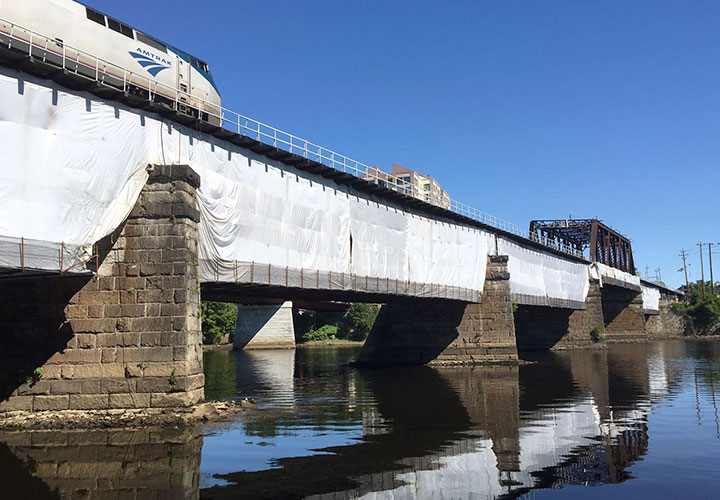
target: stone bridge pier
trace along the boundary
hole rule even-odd
[[[514,362],[518,359],[506,256],[489,256],[485,285],[479,304],[437,299],[407,298],[395,300],[384,305],[358,357],[358,363],[370,365],[406,365],[423,364],[448,365]]]
[[[195,207],[195,193],[201,179],[187,165],[149,167],[149,179],[128,219],[115,233],[97,244],[99,268],[96,275],[31,277],[4,281],[0,290],[0,330],[3,334],[3,347],[0,351],[0,411],[133,408],[190,406],[204,399],[199,307],[200,295],[197,269],[199,212]]]
[[[641,291],[612,285],[605,283],[601,290],[603,315],[606,332],[607,342],[644,342],[648,339],[645,327],[645,318],[643,308],[643,303]]]
[[[552,307],[525,305],[518,305],[515,315],[515,324],[517,340],[519,350],[561,350],[577,348],[606,348],[605,340],[594,341],[591,335],[592,328],[604,326],[602,297],[598,280],[590,279],[588,294],[583,309],[556,308]]]

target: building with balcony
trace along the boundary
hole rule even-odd
[[[384,172],[376,166],[369,168],[367,172],[361,176],[365,179],[392,190],[411,196],[437,206],[448,209],[450,208],[450,197],[439,185],[433,178],[420,174],[415,171],[393,163],[391,173]]]

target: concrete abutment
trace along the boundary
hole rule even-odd
[[[238,312],[234,342],[234,349],[272,349],[295,348],[295,337],[292,312],[292,301],[287,301],[278,305],[238,305]]]
[[[204,393],[199,309],[200,297],[197,267],[199,213],[195,206],[196,190],[199,186],[199,176],[187,165],[149,167],[149,179],[129,217],[117,231],[97,244],[100,265],[95,276],[38,277],[10,280],[3,283],[0,306],[0,329],[5,335],[0,374],[2,385],[0,411],[17,410],[37,411],[42,410],[184,407],[203,401]]]

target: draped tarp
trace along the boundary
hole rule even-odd
[[[490,233],[452,222],[430,219],[406,211],[397,205],[272,160],[216,138],[86,93],[68,91],[53,82],[35,79],[7,68],[0,70],[0,124],[4,151],[0,159],[0,237],[25,238],[78,245],[89,255],[89,246],[116,229],[129,214],[147,178],[147,164],[188,163],[202,177],[197,202],[202,215],[199,230],[200,277],[202,281],[247,281],[270,284],[434,296],[476,300],[484,284]]]
[[[642,292],[643,306],[643,310],[647,313],[659,313],[659,304],[661,295],[660,290],[654,287],[647,286],[641,285]]]
[[[498,255],[508,255],[508,269],[510,276],[510,285],[513,299],[520,304],[580,309],[584,308],[589,287],[588,276],[588,265],[583,263],[567,260],[545,251],[522,246],[504,237],[498,237]]]
[[[159,128],[157,122],[147,119],[140,113],[116,103],[104,103],[89,94],[78,95],[66,92],[57,84],[37,79],[7,68],[0,68],[0,134],[2,149],[0,156],[0,236],[56,243],[58,249],[62,243],[74,249],[63,263],[64,270],[91,255],[91,245],[114,230],[128,215],[147,179],[146,166],[157,150]],[[33,260],[30,253],[24,263],[25,267],[57,270],[56,259],[44,257]]]
[[[595,262],[590,265],[590,277],[599,281],[601,287],[606,284],[634,290],[639,292],[641,290],[640,281],[640,277],[603,264],[598,262]]]

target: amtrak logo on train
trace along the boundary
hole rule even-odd
[[[144,68],[154,77],[160,72],[171,67],[171,62],[139,47],[136,52],[128,52],[132,57],[136,59],[139,64]]]

